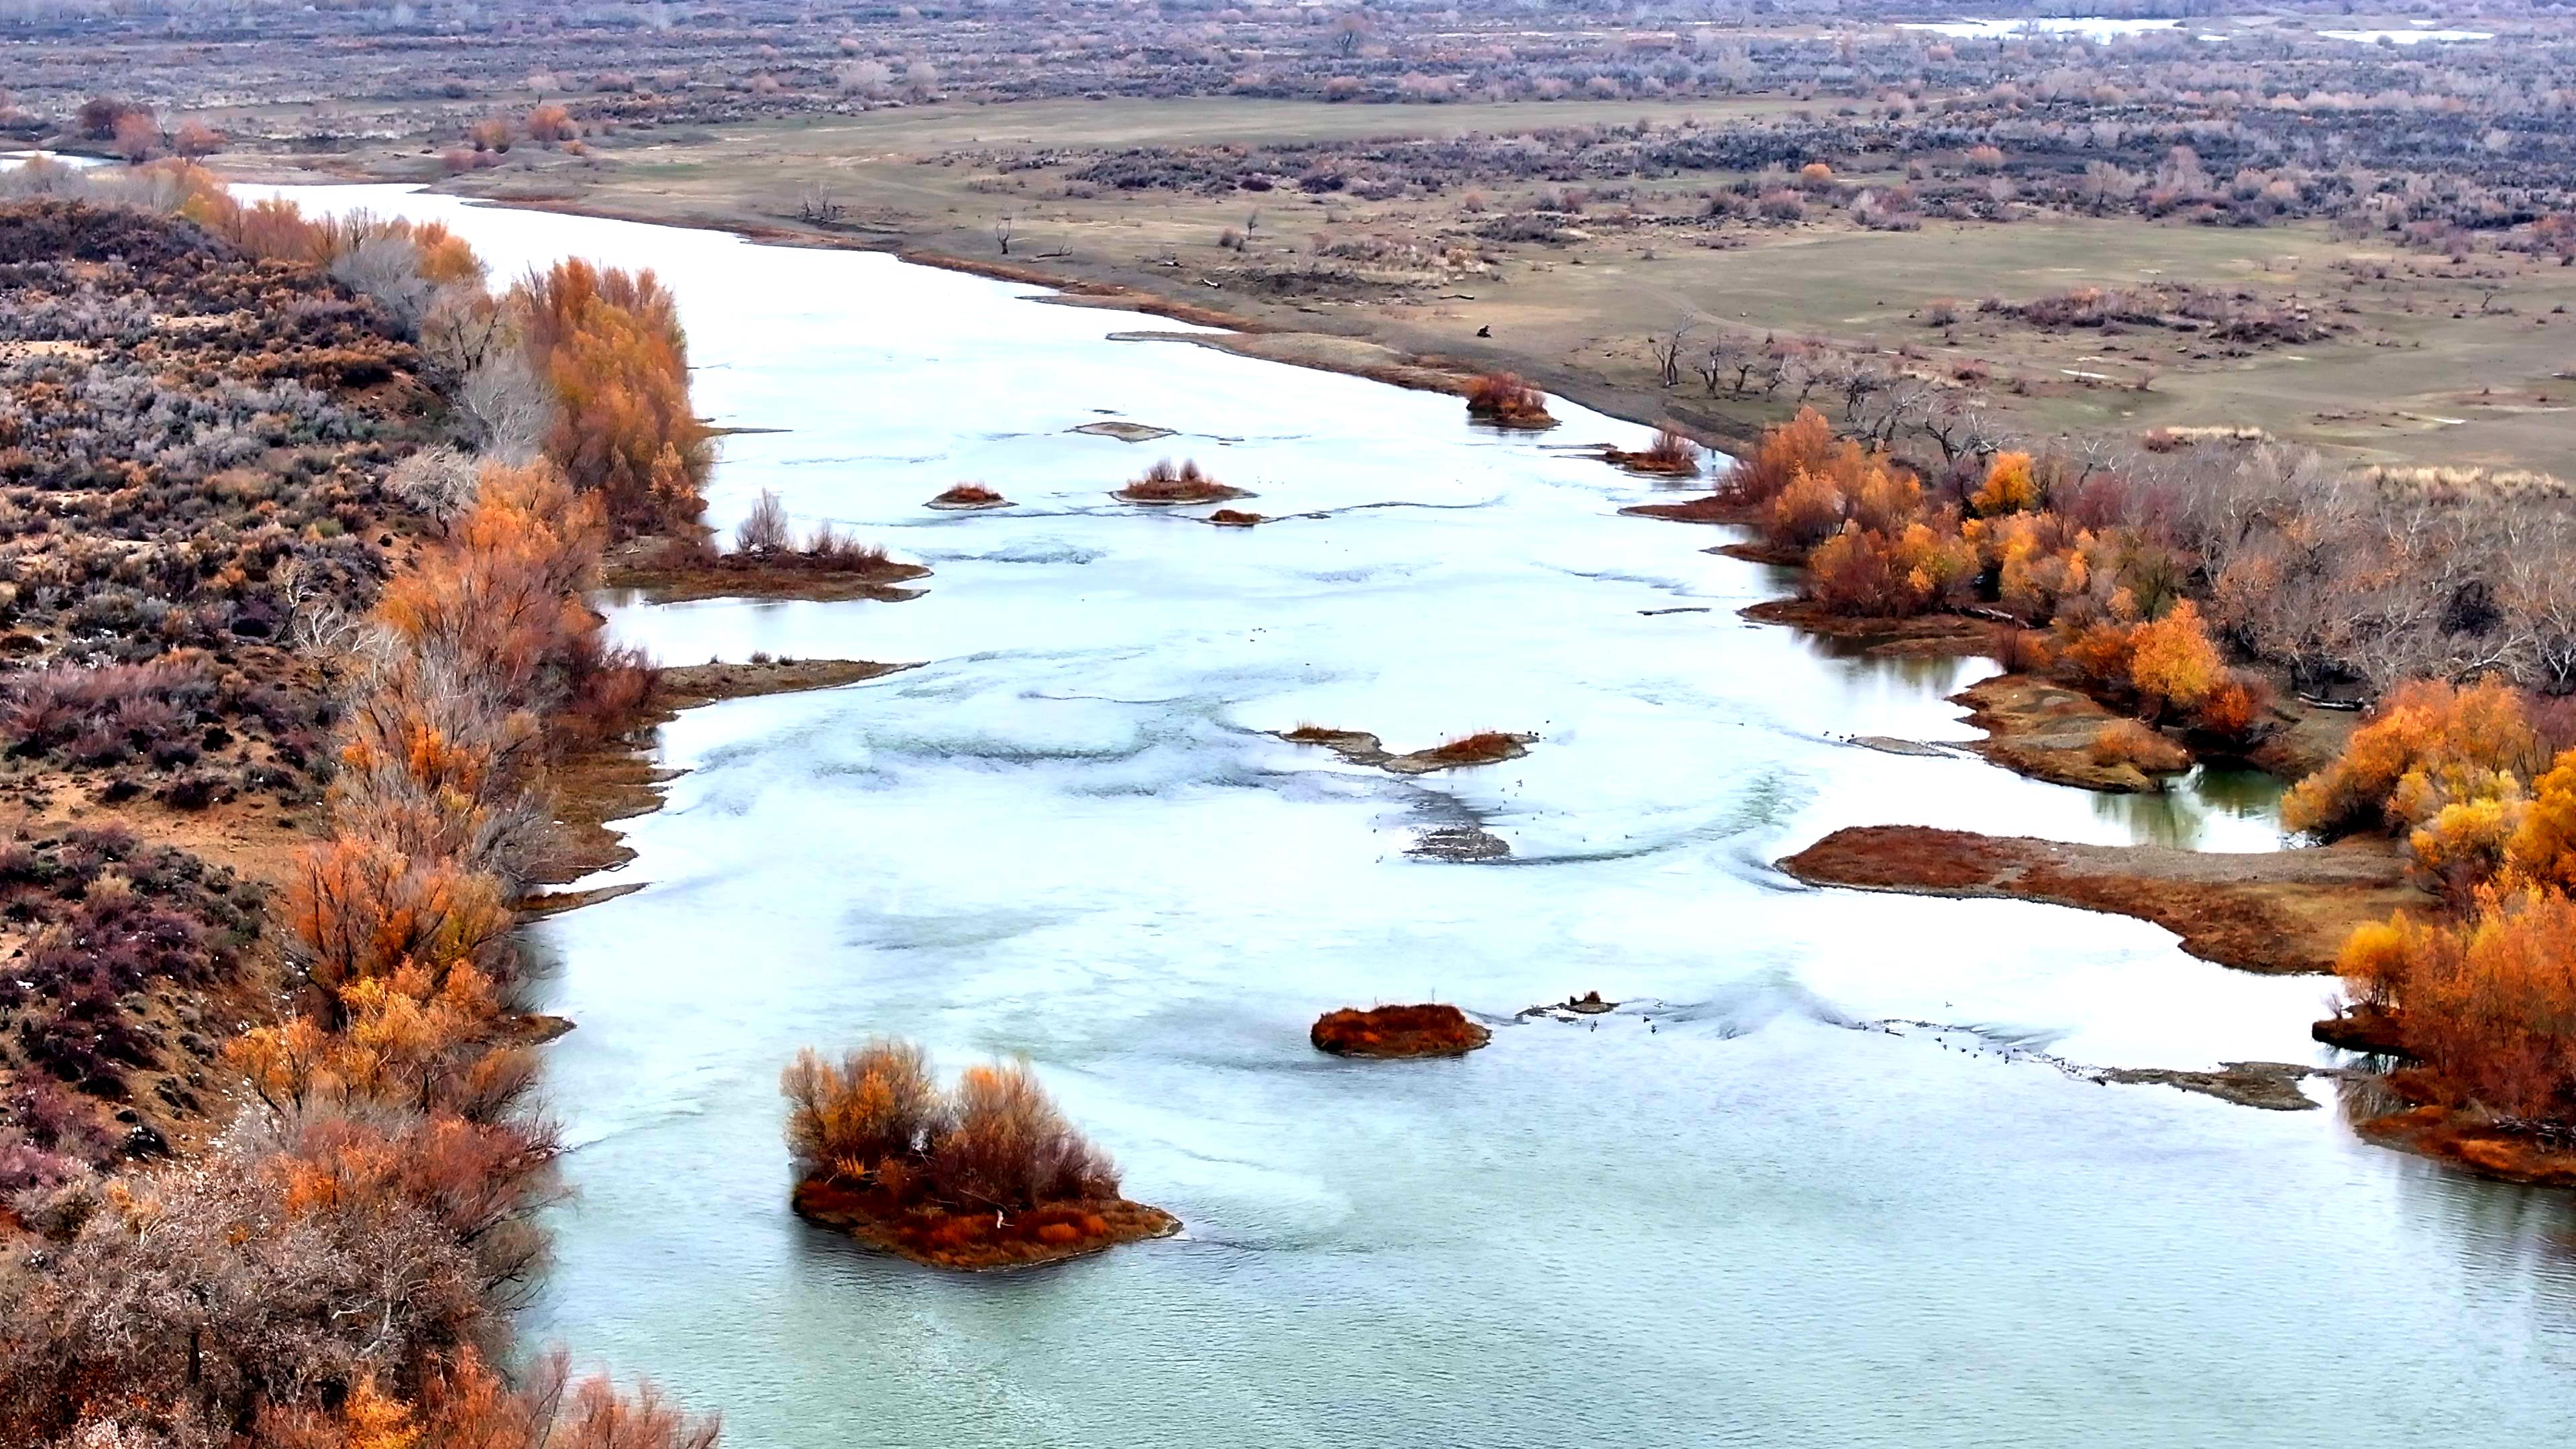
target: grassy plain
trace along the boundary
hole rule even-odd
[[[1477,233],[1482,220],[1529,204],[1541,186],[1458,186],[1376,202],[1346,192],[1197,195],[1068,184],[1069,174],[1101,150],[1520,133],[1547,127],[1712,121],[1788,110],[1789,101],[1504,103],[1398,108],[1217,98],[930,106],[613,137],[588,160],[521,149],[507,166],[441,182],[442,188],[692,224],[761,229],[1001,262],[995,223],[1010,219],[1009,262],[1057,277],[1125,286],[1223,312],[1279,332],[1367,339],[1397,352],[1521,370],[1552,390],[1638,420],[1675,419],[1718,439],[1738,439],[1792,409],[1793,397],[1714,395],[1685,368],[1677,387],[1660,386],[1647,339],[1687,323],[1695,354],[1720,337],[1817,339],[1884,356],[1929,378],[1982,370],[1984,402],[2020,434],[2247,426],[2368,463],[2522,466],[2576,479],[2575,374],[2576,270],[2530,256],[2473,254],[2461,260],[2333,239],[2316,223],[2244,228],[2031,213],[2009,223],[1927,220],[1917,231],[1865,231],[1835,211],[1789,226],[1701,218],[1699,194],[1739,177],[1709,171],[1635,182],[1551,241],[1495,241]],[[1976,304],[2155,283],[2182,283],[2303,310],[2330,325],[2321,340],[2231,348],[2157,326],[2046,330]],[[434,156],[390,150],[331,159],[370,175],[437,179]],[[1410,260],[1352,265],[1328,260],[1325,247],[1377,241]],[[799,215],[814,197],[846,209],[827,227]],[[1902,182],[1891,173],[1842,177],[1863,186]],[[1257,214],[1243,247],[1219,245]],[[1943,301],[1958,320],[1935,326]]]

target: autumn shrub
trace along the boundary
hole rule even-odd
[[[1801,469],[1771,501],[1768,534],[1776,542],[1797,548],[1811,548],[1837,533],[1843,525],[1846,501],[1831,476]]]
[[[2042,502],[2031,455],[2025,452],[2011,451],[1997,454],[1990,462],[1985,479],[1969,500],[1974,512],[1984,517],[2037,510]]]
[[[1809,592],[1816,602],[1835,612],[1855,615],[1901,617],[1957,607],[1969,598],[1975,578],[1975,550],[1953,530],[1922,522],[1911,523],[1893,539],[1852,522],[1816,547],[1809,557]]]
[[[943,491],[931,501],[936,504],[955,506],[980,506],[1000,504],[1006,501],[1001,493],[980,483],[961,482]]]
[[[2138,625],[2132,632],[2128,671],[2130,685],[2153,713],[2172,711],[2187,715],[2200,707],[2226,680],[2226,665],[2207,633],[2196,604],[2184,598],[2158,619]]]
[[[808,1047],[782,1075],[781,1091],[791,1103],[786,1132],[792,1158],[804,1173],[826,1172],[850,1178],[862,1178],[883,1159],[916,1160],[946,1115],[946,1104],[922,1049],[911,1042],[879,1038],[833,1062]]]
[[[2300,781],[2284,798],[2281,817],[2288,828],[2334,836],[2372,828],[2410,829],[2429,821],[2450,802],[2501,797],[2538,772],[2545,758],[2541,742],[2529,723],[2518,691],[2491,675],[2464,689],[2443,681],[2414,681],[2400,687],[2353,733],[2337,760]]]
[[[1838,439],[1830,422],[1817,410],[1802,407],[1790,422],[1767,429],[1750,456],[1738,461],[1720,482],[1719,493],[1741,503],[1765,505],[1785,490],[1799,473],[1807,472],[1830,478],[1838,471],[1832,464],[1837,455],[1846,449],[1857,455],[1858,447]]]
[[[897,1205],[917,1203],[955,1212],[1020,1212],[1054,1202],[1116,1198],[1119,1178],[1111,1162],[1064,1119],[1026,1064],[992,1064],[968,1068],[945,1094],[932,1082],[925,1054],[909,1043],[880,1039],[834,1063],[809,1049],[782,1073],[781,1089],[791,1105],[785,1133],[801,1174],[873,1189]]]
[[[1475,379],[1466,394],[1466,408],[1471,417],[1505,425],[1530,426],[1554,422],[1546,410],[1544,395],[1512,372],[1485,374]]]
[[[526,348],[553,392],[557,410],[544,449],[578,492],[600,494],[609,523],[620,535],[680,529],[692,522],[703,508],[700,488],[713,459],[709,435],[690,409],[685,340],[675,300],[650,271],[631,273],[570,258],[524,279],[513,294],[526,328]]]
[[[309,979],[331,994],[361,981],[387,975],[408,964],[426,968],[440,979],[461,963],[491,968],[513,922],[500,879],[448,859],[415,857],[389,843],[344,837],[305,851],[288,881],[283,908],[293,945]]]
[[[2362,1000],[2400,1010],[2407,1050],[2421,1060],[2449,1106],[2479,1107],[2521,1118],[2558,1122],[2576,1119],[2576,905],[2564,891],[2529,889],[2484,893],[2468,919],[2455,924],[2399,914],[2386,923],[2361,927],[2346,944],[2339,965],[2349,985]]]

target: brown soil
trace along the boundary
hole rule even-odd
[[[1525,756],[1537,735],[1489,732],[1463,737],[1431,748],[1400,754],[1388,752],[1379,737],[1371,733],[1304,725],[1272,734],[1291,743],[1324,746],[1352,763],[1407,775],[1493,763]]]
[[[847,660],[804,660],[763,663],[715,663],[665,668],[634,732],[574,754],[555,768],[551,779],[562,840],[555,857],[531,877],[535,884],[561,884],[632,860],[634,853],[607,825],[661,808],[664,784],[677,774],[651,765],[643,752],[654,729],[683,710],[722,700],[839,687],[915,666]],[[639,887],[620,885],[580,893],[531,897],[520,908],[549,914],[616,897]]]
[[[1749,527],[1760,523],[1764,510],[1760,505],[1744,503],[1714,493],[1674,502],[1632,505],[1619,510],[1622,514],[1680,522]],[[1795,552],[1771,561],[1803,564],[1804,552]]]
[[[2407,881],[2403,861],[2389,840],[2358,839],[2327,847],[2254,854],[2211,854],[2151,845],[2095,846],[1911,826],[1878,826],[1841,829],[1778,864],[1785,873],[1809,884],[1933,895],[2033,900],[2137,917],[2177,933],[2185,952],[2220,964],[2260,973],[2331,973],[2344,938],[2362,922],[2386,920],[2396,910],[2431,910],[2434,900]]]
[[[838,602],[863,599],[897,603],[917,597],[921,591],[896,587],[899,583],[928,576],[931,570],[921,565],[891,561],[861,569],[831,569],[801,566],[791,562],[748,561],[671,567],[644,562],[615,563],[603,571],[603,588],[640,590],[657,602],[689,602],[719,598],[767,598]]]
[[[1717,545],[1703,551],[1754,563],[1782,567],[1803,568],[1806,560],[1805,552],[1791,545],[1753,539]]]
[[[1120,1198],[1049,1203],[1010,1217],[980,1210],[957,1214],[932,1205],[899,1206],[882,1193],[854,1189],[843,1183],[810,1177],[798,1182],[790,1199],[794,1210],[807,1221],[841,1230],[862,1243],[924,1265],[958,1271],[982,1271],[1036,1266],[1101,1252],[1121,1244],[1169,1236],[1180,1231],[1180,1220],[1163,1210]]]
[[[1968,722],[1987,732],[1987,738],[1967,746],[1991,762],[2025,776],[2069,786],[2115,793],[2153,792],[2162,789],[2161,779],[2127,760],[2098,758],[2094,743],[2104,729],[2126,719],[2083,693],[2028,676],[2008,674],[1982,681],[1950,697],[1970,709]],[[2189,768],[2190,756],[2184,751],[2175,772]]]
[[[1317,1049],[1333,1055],[1388,1059],[1462,1055],[1489,1043],[1491,1030],[1470,1020],[1455,1006],[1442,1004],[1386,1005],[1366,1010],[1344,1008],[1324,1014],[1310,1028],[1310,1041]]]
[[[2120,1068],[2103,1071],[2096,1080],[2115,1083],[2158,1084],[2212,1096],[2239,1105],[2279,1111],[2311,1110],[2319,1104],[2297,1086],[2302,1078],[2314,1075],[2340,1075],[2335,1069],[2276,1062],[2253,1061],[2222,1063],[2220,1071]]]
[[[2524,1134],[2505,1131],[2474,1115],[2436,1105],[2421,1105],[2356,1122],[2356,1130],[2372,1141],[2432,1158],[2491,1180],[2544,1187],[2576,1187],[2576,1154]]]

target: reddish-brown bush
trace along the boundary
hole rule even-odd
[[[1194,460],[1186,460],[1176,466],[1167,459],[1159,460],[1119,492],[1119,496],[1133,501],[1157,503],[1188,503],[1216,501],[1241,495],[1241,491],[1225,485],[1203,472]]]
[[[1484,374],[1473,381],[1466,395],[1466,408],[1471,417],[1501,426],[1518,427],[1551,427],[1555,421],[1546,410],[1544,395],[1511,372]]]
[[[1378,1006],[1370,1009],[1344,1008],[1324,1014],[1310,1029],[1310,1042],[1318,1049],[1338,1056],[1409,1057],[1462,1054],[1487,1044],[1491,1032],[1450,1004],[1425,1004]]]
[[[544,447],[577,491],[601,495],[610,524],[621,534],[679,529],[695,520],[703,506],[700,488],[712,460],[708,432],[690,411],[685,340],[674,299],[650,272],[629,273],[571,258],[523,280],[514,294],[526,322],[528,350],[554,393],[558,409]]]
[[[782,1074],[781,1091],[790,1100],[787,1140],[801,1174],[889,1196],[902,1208],[929,1207],[951,1212],[1025,1212],[1053,1203],[1116,1198],[1119,1177],[1107,1157],[1067,1123],[1024,1063],[969,1067],[946,1095],[932,1084],[925,1055],[910,1043],[881,1039],[833,1064],[808,1049]]]

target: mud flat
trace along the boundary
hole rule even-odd
[[[1324,746],[1353,764],[1384,769],[1394,774],[1411,775],[1499,762],[1524,757],[1537,735],[1489,732],[1463,737],[1431,748],[1399,754],[1386,751],[1379,736],[1372,733],[1302,725],[1294,730],[1272,732],[1276,737],[1294,744]]]
[[[2113,793],[2144,793],[2162,789],[2161,779],[2124,759],[2104,760],[2096,757],[2095,742],[2101,730],[2127,718],[2079,691],[2024,675],[2001,675],[1973,685],[1949,698],[1969,708],[1968,722],[1987,732],[1987,738],[1966,746],[1993,764],[2032,778],[2058,784]],[[2183,763],[2173,774],[2189,768],[2190,756],[2182,752]]]
[[[880,564],[858,569],[805,567],[790,563],[716,563],[670,567],[643,561],[613,564],[603,571],[602,587],[642,591],[657,602],[678,603],[723,598],[789,599],[820,602],[872,601],[899,602],[918,597],[920,590],[900,588],[901,583],[929,576],[931,570],[921,565],[887,560]]]
[[[2098,846],[1912,826],[1842,828],[1778,864],[1784,872],[1804,883],[1925,895],[2031,900],[2141,918],[2177,933],[2185,952],[2219,964],[2265,974],[2332,973],[2342,943],[2354,927],[2404,909],[2430,909],[2434,900],[2409,882],[2393,842],[2357,839],[2332,846],[2254,854],[2212,854],[2152,845]]]

